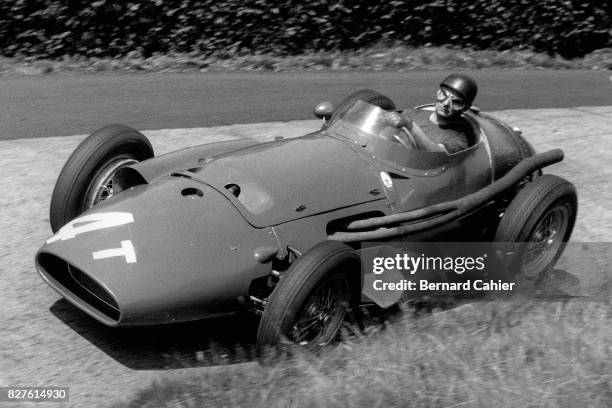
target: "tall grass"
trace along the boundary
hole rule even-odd
[[[331,51],[307,52],[297,55],[280,56],[271,54],[239,54],[228,56],[206,55],[202,53],[179,53],[157,54],[146,58],[137,52],[116,58],[88,58],[75,56],[56,59],[37,59],[29,57],[0,58],[0,75],[20,74],[25,75],[36,75],[50,73],[103,72],[107,71],[150,72],[202,72],[257,71],[289,72],[298,71],[381,71],[385,70],[398,71],[421,70],[545,68],[550,69],[612,69],[612,48],[598,50],[581,58],[569,60],[556,56],[525,50],[509,50],[505,51],[468,49],[441,47],[422,47],[416,48],[401,46],[391,47],[376,46],[354,51]]]
[[[488,303],[482,302],[419,318],[405,317],[376,334],[346,340],[318,357],[302,355],[268,368],[231,366],[211,374],[204,371],[186,380],[157,382],[141,392],[127,403],[127,407],[203,407],[226,406],[265,407],[491,407],[609,407],[612,402],[612,347],[611,310],[609,304],[579,302],[557,303]]]

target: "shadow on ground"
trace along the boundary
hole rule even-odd
[[[199,321],[146,327],[120,328],[107,327],[75,307],[63,298],[51,305],[50,312],[74,331],[122,365],[135,370],[165,370],[237,364],[257,361],[255,346],[258,320],[250,315],[242,314]],[[384,328],[388,321],[403,316],[400,307],[392,307],[385,310],[375,307],[368,307],[363,314],[363,328],[366,333]],[[345,323],[349,332],[356,332],[358,324],[354,321]]]
[[[51,313],[77,333],[121,364],[136,370],[162,370],[234,364],[255,361],[255,339],[257,323],[251,316],[239,315],[193,322],[154,326],[126,328],[113,328],[105,326],[70,304],[66,299],[59,299],[50,309]]]
[[[53,314],[73,330],[118,362],[129,368],[136,370],[165,370],[235,364],[256,361],[255,343],[258,321],[251,316],[244,314],[193,322],[146,327],[126,328],[112,328],[103,325],[73,306],[64,299],[60,299],[49,309]],[[447,300],[434,300],[405,303],[400,308],[396,305],[384,310],[377,307],[362,308],[363,326],[365,333],[382,329],[390,322],[407,317],[419,318],[440,311],[452,309],[475,299]],[[555,269],[546,276],[531,294],[514,300],[519,301],[527,300],[552,301],[584,297],[573,293],[572,289],[579,284],[579,278],[561,269]]]

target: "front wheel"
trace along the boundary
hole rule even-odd
[[[81,142],[68,159],[61,171],[54,188],[50,206],[50,222],[52,231],[55,232],[68,222],[86,210],[109,198],[113,195],[113,177],[119,169],[153,157],[153,149],[148,139],[141,133],[129,127],[122,125],[109,125],[93,133]]]
[[[257,336],[257,351],[260,358],[265,355],[266,350],[276,348],[285,340],[304,347],[310,351],[317,352],[334,340],[347,311],[353,300],[359,298],[360,259],[357,253],[345,244],[332,241],[326,241],[317,245],[297,260],[281,278],[270,296],[259,325]]]

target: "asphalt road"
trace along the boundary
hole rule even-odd
[[[141,130],[214,126],[241,123],[281,121],[312,118],[312,107],[323,99],[338,102],[354,91],[366,88],[374,89],[391,97],[398,106],[412,106],[432,101],[437,84],[448,72],[428,71],[424,72],[336,73],[220,73],[198,74],[103,74],[70,76],[54,75],[31,77],[9,77],[0,79],[0,140],[80,134],[84,134],[110,123],[124,123]],[[485,110],[574,107],[612,105],[612,85],[608,71],[576,71],[523,70],[519,71],[478,71],[470,73],[477,79],[480,87],[477,104]]]

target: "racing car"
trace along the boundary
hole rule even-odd
[[[151,144],[142,133],[123,125],[108,125],[88,136],[68,158],[56,182],[49,207],[52,235],[35,255],[35,264],[42,279],[71,303],[107,326],[152,325],[200,319],[248,310],[258,316],[257,352],[286,340],[316,351],[333,341],[348,311],[370,301],[362,292],[360,254],[362,242],[388,243],[446,240],[452,239],[525,243],[522,250],[536,254],[525,259],[521,273],[528,279],[534,279],[553,266],[571,235],[578,210],[575,186],[562,178],[542,172],[542,168],[564,159],[560,148],[537,154],[519,131],[473,107],[463,115],[475,132],[467,149],[451,154],[413,149],[406,128],[388,120],[390,112],[397,112],[392,100],[374,91],[361,89],[335,107],[327,101],[316,106],[314,114],[324,122],[320,130],[301,137],[264,142],[244,139],[204,144],[155,157]],[[428,104],[414,109],[432,110]]]

